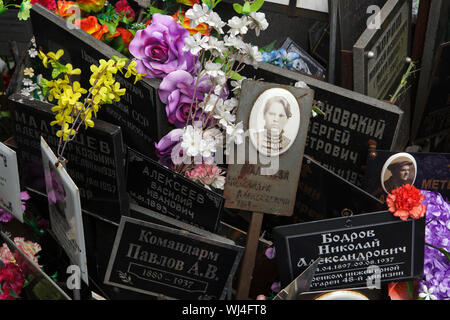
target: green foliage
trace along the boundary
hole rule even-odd
[[[250,14],[251,12],[255,12],[259,10],[262,6],[264,4],[264,0],[256,0],[256,1],[250,4],[250,2],[246,1],[243,6],[239,4],[235,3],[233,5],[234,10],[239,14],[246,15]],[[220,1],[222,0],[218,0]]]
[[[446,251],[445,249],[439,248],[433,245],[426,243],[426,245],[435,249],[439,251],[450,261],[450,252]]]
[[[264,4],[264,0],[257,0],[250,5],[251,12],[255,12],[259,10],[262,6]]]
[[[12,288],[10,288],[9,293],[11,296],[17,299],[21,299],[20,298],[15,292]]]
[[[277,44],[277,40],[275,40],[269,44],[265,46],[260,48],[259,51],[262,52],[270,52],[274,50],[275,48],[276,42]]]
[[[67,67],[56,61],[51,61],[51,64],[53,68],[52,75],[52,77],[53,79],[57,78],[59,74],[64,73],[68,71]]]

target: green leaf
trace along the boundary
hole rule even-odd
[[[1,15],[7,11],[8,11],[8,8],[1,6],[0,7],[0,15]]]
[[[164,14],[165,12],[165,11],[152,6],[151,5],[149,11],[151,15],[156,14],[154,13],[159,13]]]
[[[4,264],[3,263],[1,259],[0,260],[0,270],[2,268]],[[1,290],[1,285],[0,288]]]
[[[57,278],[58,274],[58,272],[55,272],[55,274],[49,277],[52,279],[54,280],[52,281],[58,282]]]
[[[413,298],[414,292],[414,285],[412,281],[409,281],[405,284],[407,284],[408,291],[410,298]]]
[[[17,299],[20,299],[20,297],[16,294],[12,288],[10,288],[9,293],[11,296]]]
[[[251,11],[251,12],[255,12],[259,10],[262,6],[264,4],[264,0],[257,0],[250,5]]]
[[[210,0],[202,0],[203,3],[207,5],[209,6],[207,7],[211,7],[211,3]]]
[[[242,14],[243,8],[240,4],[236,3],[234,3],[233,6],[234,10],[239,14]]]
[[[223,0],[219,0],[215,1],[213,0],[213,4],[212,9],[214,9],[217,5],[218,4]]]
[[[10,116],[10,115],[9,111],[0,111],[0,118],[9,118]],[[1,269],[1,265],[0,263],[0,267]]]
[[[99,21],[102,25],[106,25],[110,34],[113,35],[116,31],[117,25],[118,27],[118,22],[109,22],[102,19],[99,19]]]
[[[439,248],[433,245],[426,243],[427,246],[428,244],[428,246],[433,248],[439,251],[450,261],[450,252],[446,251],[445,249]]]
[[[245,2],[245,3],[242,10],[242,14],[244,14],[245,15],[250,13],[251,11],[250,3],[249,2]]]
[[[0,283],[0,294],[3,294],[4,293],[2,289],[1,282]]]
[[[55,79],[59,74],[63,72],[67,72],[68,70],[65,66],[60,63],[56,61],[52,61],[51,64],[53,68],[52,74],[52,78]]]
[[[242,80],[243,77],[238,73],[234,71],[232,71],[230,75],[230,79],[237,81]]]
[[[273,51],[277,42],[277,40],[275,40],[269,44],[265,46],[260,48],[259,51],[262,52],[269,52]]]

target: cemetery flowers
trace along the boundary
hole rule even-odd
[[[392,191],[388,196],[386,200],[390,212],[404,221],[405,221],[410,217],[414,219],[418,219],[424,217],[427,209],[426,205],[422,204],[422,201],[426,198],[419,190],[413,186],[409,185],[405,185]]]
[[[13,216],[7,212],[0,208],[0,222],[2,222],[6,223],[12,220],[13,218]],[[22,202],[22,210],[25,211],[26,209],[26,201],[30,199],[30,197],[27,191],[22,191],[20,194],[20,195]]]
[[[57,136],[60,137],[58,147],[58,157],[62,158],[64,150],[68,142],[73,140],[83,123],[86,128],[95,126],[92,117],[97,117],[97,113],[104,104],[110,104],[114,101],[120,101],[120,97],[125,94],[126,89],[120,87],[120,83],[116,81],[115,76],[118,72],[123,73],[127,59],[114,57],[108,61],[101,59],[98,66],[92,64],[90,68],[92,73],[90,77],[90,81],[91,87],[88,89],[82,88],[79,82],[72,79],[73,76],[81,74],[81,70],[69,64],[64,65],[58,62],[64,51],[60,49],[56,53],[52,52],[44,53],[40,50],[38,55],[46,69],[50,64],[52,68],[52,80],[41,79],[41,83],[43,88],[44,95],[48,96],[49,102],[56,100],[58,104],[51,109],[56,113],[55,120],[51,122],[51,125],[59,125],[61,129],[57,131]],[[127,65],[125,76],[127,78],[135,75],[135,82],[142,78],[143,75],[138,73],[136,69],[136,62],[132,62]]]

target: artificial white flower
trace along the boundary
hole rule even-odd
[[[249,26],[250,28],[255,30],[255,35],[259,36],[261,30],[266,30],[269,24],[265,18],[265,14],[260,12],[252,12],[249,14],[250,18],[250,22]]]
[[[310,87],[303,81],[299,81],[295,83],[295,87],[308,89]]]
[[[238,104],[238,100],[235,98],[233,97],[225,101],[223,105],[224,105],[224,110],[231,112]]]
[[[34,35],[31,39],[31,42],[33,46],[36,46],[35,38]]]
[[[216,77],[221,76],[225,76],[225,73],[221,70],[222,66],[222,64],[220,63],[213,63],[212,61],[208,61],[205,65],[203,70],[204,74],[206,74],[215,78]]]
[[[30,68],[25,68],[23,72],[25,76],[33,77],[34,76],[34,72],[33,68],[29,67]]]
[[[223,22],[220,17],[216,12],[211,11],[208,17],[208,19],[204,22],[215,29],[219,34],[223,34],[224,33],[222,28],[227,24]]]
[[[190,28],[194,28],[201,23],[203,23],[207,21],[209,17],[209,8],[206,4],[202,3],[202,5],[198,4],[194,4],[194,6],[186,12],[185,16],[190,19],[191,19],[190,24]]]
[[[248,64],[252,64],[256,69],[258,62],[262,62],[262,54],[259,50],[257,46],[251,46],[251,44],[246,44],[244,49],[245,51],[244,63]]]
[[[223,190],[224,189],[225,181],[225,177],[221,175],[217,176],[216,176],[215,180],[211,184],[214,188]]]
[[[227,144],[231,144],[236,143],[234,144],[238,145],[242,144],[244,139],[243,136],[244,132],[243,127],[243,122],[239,122],[238,124],[231,124],[226,127],[227,139]]]
[[[223,58],[223,53],[225,50],[224,42],[220,40],[219,41],[216,37],[210,36],[209,39],[208,43],[204,48],[210,51],[213,56],[217,57],[218,56],[222,56]]]
[[[244,16],[240,18],[236,16],[235,15],[232,19],[228,20],[228,27],[229,25],[230,29],[228,32],[232,35],[230,36],[235,36],[239,34],[243,35],[247,33],[248,29],[247,25],[249,24],[248,17]]]
[[[223,104],[223,100],[217,95],[212,93],[207,96],[206,96],[204,100],[200,105],[200,107],[202,107],[205,112],[210,112],[214,110],[214,108],[218,106],[219,105]]]
[[[33,85],[33,81],[31,79],[25,78],[24,77],[23,84],[24,86],[28,87]]]
[[[234,81],[236,80],[231,81],[231,86],[233,87],[232,92],[233,92],[235,96],[239,96],[241,91],[242,83],[243,80],[247,79],[247,78],[243,76],[242,79],[238,80]]]
[[[30,48],[28,51],[29,56],[32,58],[36,57],[38,53],[36,49],[34,48]]]
[[[243,50],[245,48],[245,44],[241,38],[240,37],[232,36],[225,36],[224,39],[224,44],[225,46],[234,48],[239,50]]]
[[[190,51],[192,55],[196,55],[199,51],[200,52],[207,42],[208,42],[209,38],[208,36],[202,37],[200,33],[196,33],[195,35],[187,37],[185,40],[185,46],[183,47],[183,51]]]
[[[217,104],[214,110],[214,114],[213,117],[218,120],[219,120],[219,124],[224,128],[226,128],[236,120],[236,116],[232,114],[224,103],[220,103],[222,104]]]
[[[184,132],[182,138],[181,148],[186,152],[187,156],[195,157],[199,155],[201,152],[202,137],[203,133],[201,128],[197,127],[193,127],[192,125],[189,125],[185,127]]]
[[[424,291],[419,294],[420,299],[421,298],[427,300],[437,300],[437,298],[434,294],[433,296],[434,290],[433,288],[428,289],[426,285],[423,285],[422,287],[422,291]]]
[[[25,96],[29,97],[32,91],[33,90],[31,90],[28,88],[24,88],[21,90],[21,94]]]
[[[203,134],[203,138],[201,146],[201,153],[202,157],[206,158],[210,158],[216,152],[217,148],[216,147],[220,144],[217,142],[222,140],[222,134],[218,129],[214,128],[210,128],[210,129],[205,130]]]

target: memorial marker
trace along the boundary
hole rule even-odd
[[[129,205],[125,187],[124,170],[124,149],[120,127],[105,122],[97,119],[94,127],[87,130],[80,130],[74,141],[68,144],[64,156],[68,160],[67,169],[70,175],[79,187],[83,209],[94,213],[113,221],[119,221],[121,214],[127,214]],[[50,122],[55,119],[50,104],[36,100],[31,100],[20,94],[13,94],[10,99],[14,109],[14,125],[15,137],[18,148],[18,157],[23,185],[45,193],[45,187],[40,148],[40,136],[44,137],[53,150],[57,150],[58,140],[56,133],[58,126],[51,126]]]
[[[20,191],[21,193],[18,167],[16,152],[11,149],[2,143],[0,143],[0,208],[5,209],[21,222],[23,223],[23,212]]]
[[[42,162],[45,173],[45,182],[48,199],[51,228],[60,244],[70,259],[71,262],[79,267],[81,272],[81,279],[88,285],[88,275],[84,233],[79,190],[65,169],[62,163],[60,163],[44,139],[41,137]]]
[[[421,279],[423,271],[425,238],[425,219],[403,221],[387,211],[313,222],[274,228],[277,258],[282,285],[285,286],[289,283],[319,257],[322,258],[311,286],[311,291],[330,289],[358,287],[365,286],[372,277],[380,277],[381,283],[399,282],[417,279]]]
[[[228,286],[232,280],[244,248],[237,246],[223,243],[187,232],[143,221],[128,217],[122,216],[104,282],[110,285],[149,295],[163,295],[169,298],[182,299],[208,300],[213,299],[224,299]]]
[[[161,165],[157,162],[129,148],[127,160],[127,188],[131,198],[141,206],[168,216],[213,232],[216,230],[223,207],[224,203],[224,198],[216,192],[206,189],[201,185]]]

